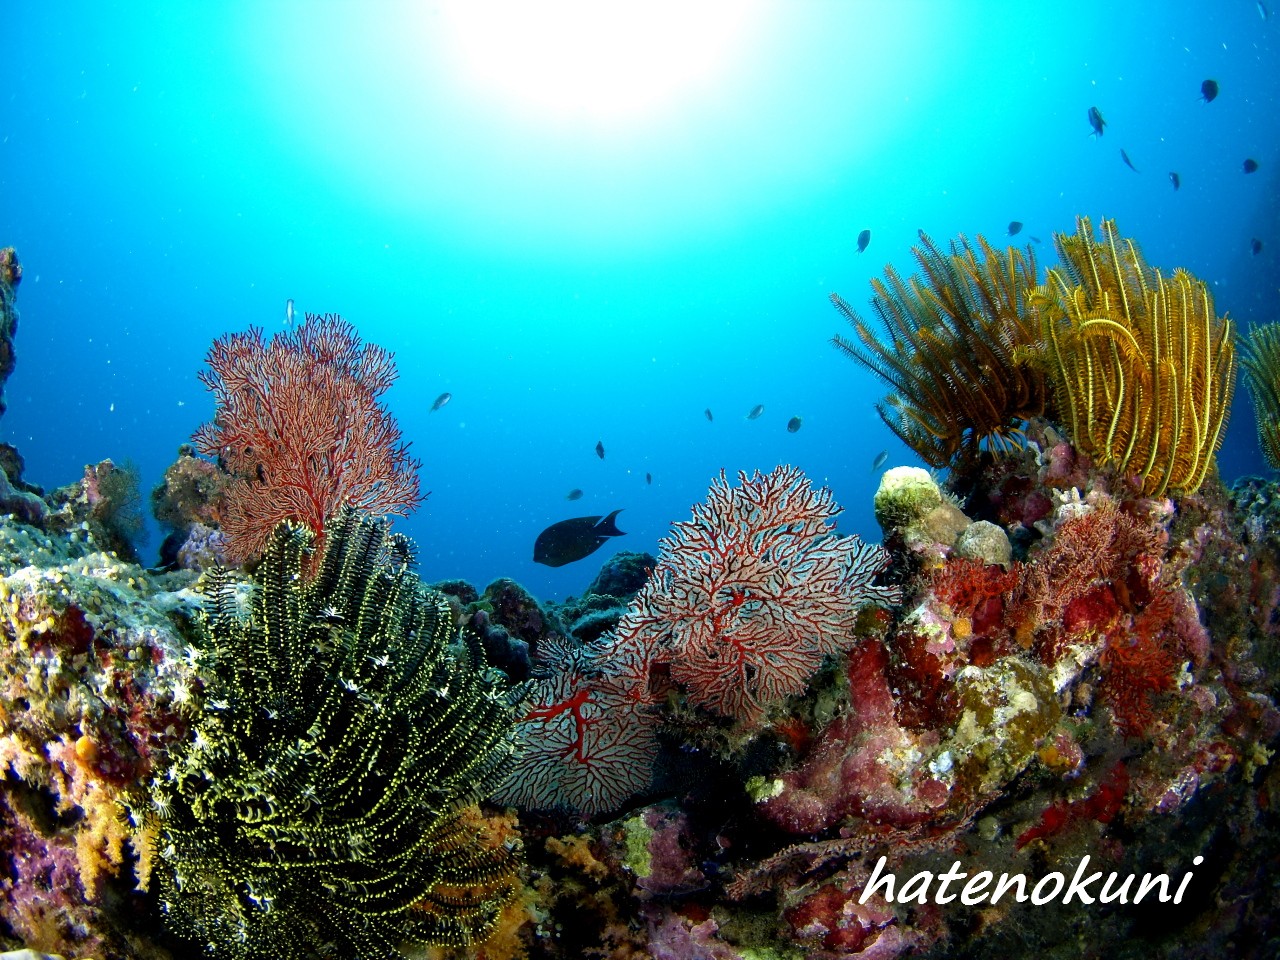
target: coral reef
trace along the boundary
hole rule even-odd
[[[546,643],[533,677],[513,692],[520,749],[513,772],[497,795],[503,800],[536,809],[570,808],[590,816],[608,810],[649,785],[657,753],[658,708],[673,680],[690,703],[736,721],[751,735],[760,728],[768,710],[804,690],[824,659],[854,644],[860,604],[897,600],[898,589],[872,583],[888,562],[887,553],[854,537],[839,537],[829,524],[839,511],[829,490],[814,491],[799,469],[781,466],[767,475],[741,476],[733,488],[722,474],[712,485],[707,503],[694,509],[694,520],[677,524],[671,537],[663,540],[658,565],[611,635],[594,644]]]
[[[136,922],[147,906],[132,889],[131,861],[117,802],[124,792],[163,763],[168,749],[187,735],[203,683],[189,645],[198,601],[182,577],[157,577],[102,550],[79,528],[60,536],[0,518],[0,670],[0,844],[9,868],[0,877],[0,944],[7,935],[38,949],[109,960],[159,955],[145,943],[146,925]]]
[[[619,551],[608,561],[602,567],[587,589],[586,594],[606,595],[621,599],[629,599],[643,588],[658,561],[648,552]]]
[[[22,269],[14,247],[0,248],[0,416],[5,412],[4,384],[15,368],[16,360],[14,344],[18,320],[18,313],[15,305],[17,288],[22,276]]]
[[[379,514],[406,515],[421,502],[416,462],[411,458],[393,418],[378,400],[397,379],[391,354],[376,346],[362,344],[352,327],[334,314],[310,318],[296,330],[277,333],[268,344],[259,328],[219,338],[210,349],[201,379],[214,395],[217,406],[214,420],[200,427],[193,438],[199,452],[215,457],[234,478],[227,487],[221,528],[226,538],[223,551],[230,562],[241,563],[259,555],[278,524],[289,520],[307,525],[322,545],[326,523],[345,505]]]
[[[661,543],[660,555],[617,554],[580,598],[545,605],[516,582],[419,584],[407,542],[340,503],[349,461],[308,418],[369,416],[387,478],[411,465],[376,397],[392,374],[389,358],[330,316],[267,344],[259,331],[215,343],[206,377],[223,407],[200,436],[220,465],[182,451],[152,500],[169,535],[166,573],[145,572],[126,561],[136,493],[108,460],[46,501],[23,482],[17,451],[2,451],[0,586],[0,946],[109,960],[185,957],[427,957],[437,960],[981,957],[1007,955],[1199,958],[1280,953],[1280,926],[1268,898],[1280,872],[1280,484],[1249,477],[1224,490],[1212,466],[1233,378],[1229,327],[1193,277],[1155,273],[1107,221],[1099,240],[1083,218],[1044,287],[1034,289],[1031,257],[959,241],[948,256],[926,239],[917,254],[926,276],[877,284],[876,308],[901,358],[836,298],[860,339],[841,347],[896,388],[901,435],[950,471],[946,479],[912,467],[887,470],[874,500],[883,548],[837,533],[835,500],[793,467],[713,481],[706,500]],[[223,565],[244,559],[245,531],[229,519],[239,509],[268,524],[281,466],[289,460],[318,497],[270,531],[252,579]],[[1255,333],[1241,355],[1260,412],[1273,381],[1271,332]],[[315,398],[282,381],[319,359]],[[1166,419],[1160,424],[1132,410],[1135,398]]]
[[[49,497],[50,508],[42,525],[51,532],[65,532],[79,528],[104,548],[132,562],[138,561],[137,546],[146,540],[138,469],[129,463],[118,467],[108,458],[95,465],[86,465],[82,479],[53,491]]]
[[[435,912],[420,899],[406,914],[436,922],[463,903],[484,942],[431,948],[434,958],[981,956],[1014,950],[1055,957],[1114,950],[1122,942],[1132,955],[1208,956],[1231,952],[1229,944],[1253,937],[1263,954],[1278,942],[1273,920],[1254,898],[1275,881],[1280,780],[1269,760],[1280,732],[1280,493],[1259,479],[1228,493],[1211,481],[1176,503],[1145,496],[1032,420],[1021,448],[963,476],[963,495],[920,473],[888,486],[911,493],[895,507],[881,502],[903,604],[866,607],[842,627],[848,644],[822,658],[800,694],[768,702],[759,717],[721,716],[674,679],[666,649],[637,643],[628,630],[575,640],[560,624],[570,610],[573,624],[619,600],[595,593],[554,610],[509,582],[440,585],[434,627],[418,635],[451,633],[455,622],[486,622],[508,640],[538,650],[532,675],[507,695],[515,707],[521,757],[498,796],[525,809],[454,808],[453,827],[427,835],[495,870],[483,908],[474,889],[436,883]],[[362,601],[334,599],[347,579],[323,571],[312,585],[288,573],[300,562],[301,531],[283,534],[258,571],[247,622],[239,611],[250,593],[226,573],[209,577],[217,601],[196,633],[189,625],[198,598],[95,551],[82,530],[55,536],[10,522],[7,555],[28,565],[4,581],[15,594],[5,675],[33,710],[4,713],[7,758],[0,829],[11,852],[10,873],[0,882],[7,943],[108,959],[158,956],[166,935],[138,921],[154,901],[170,904],[168,920],[203,939],[274,936],[302,907],[288,907],[294,881],[310,883],[318,874],[285,870],[270,855],[318,829],[325,813],[356,816],[358,791],[308,807],[368,766],[353,758],[388,737],[337,734],[327,782],[283,746],[308,740],[307,730],[282,733],[322,716],[345,729],[373,730],[377,645],[404,593],[384,571]],[[976,905],[918,895],[927,881],[1012,876],[1029,889],[1078,869],[1137,876],[1125,899],[1103,908],[1062,904],[1039,906],[1010,896]],[[729,488],[695,533],[769,528],[764,486]],[[1195,870],[1178,908],[1132,898],[1143,876]],[[305,930],[359,937],[363,921],[331,905],[322,881],[310,884],[325,906],[312,907]],[[347,824],[324,834],[332,852],[394,865],[378,830],[353,841]],[[229,866],[223,889],[191,850],[208,841],[215,863],[262,842],[267,852]],[[156,635],[113,626],[128,611],[168,610]],[[494,688],[451,677],[449,701],[473,683],[482,709],[504,712]],[[647,583],[681,584],[658,570],[687,541],[681,526]],[[115,799],[127,795],[138,823],[133,854]],[[867,891],[888,870],[912,896],[886,897],[883,886]],[[258,653],[264,643],[313,645],[288,657]],[[291,683],[306,683],[307,709],[285,707]],[[282,660],[299,665],[288,681],[261,666]],[[135,585],[95,572],[95,564],[128,572]],[[109,611],[86,598],[110,584]],[[804,503],[799,489],[781,483],[773,493]],[[351,551],[353,570],[377,553]],[[310,625],[291,631],[278,610]],[[133,877],[150,880],[146,895],[130,889]]]
[[[492,790],[510,753],[507,713],[466,655],[447,648],[453,629],[447,605],[400,565],[390,565],[384,527],[347,509],[333,521],[314,581],[300,575],[317,538],[305,527],[280,527],[266,551],[250,595],[248,619],[242,619],[236,581],[224,573],[213,576],[200,647],[212,664],[206,707],[189,740],[172,748],[168,765],[129,801],[130,818],[148,868],[141,880],[157,882],[166,919],[176,931],[224,957],[301,956],[316,952],[398,959],[405,943],[467,944],[485,938],[511,894],[515,862],[506,847],[481,843],[482,832],[462,810]]]
[[[167,468],[162,481],[151,492],[152,512],[166,535],[159,551],[162,565],[200,571],[228,562],[225,550],[226,537],[219,529],[225,507],[226,493],[233,478],[214,463],[197,457],[194,446],[184,444],[179,447],[177,460]]]
[[[1279,795],[1269,759],[1280,730],[1275,669],[1280,668],[1280,502],[1272,484],[1242,484],[1228,500],[1212,482],[1177,504],[1144,496],[1079,453],[1043,422],[1032,421],[1021,450],[986,465],[989,487],[971,474],[967,501],[917,475],[908,509],[886,510],[888,542],[918,561],[903,564],[905,605],[855,627],[859,641],[814,677],[808,691],[746,740],[728,737],[711,712],[688,710],[660,657],[650,662],[650,693],[664,698],[646,711],[620,693],[611,709],[647,724],[656,707],[658,752],[642,806],[597,824],[522,815],[529,920],[517,956],[823,957],[980,956],[1013,948],[1066,957],[1128,945],[1145,955],[1211,957],[1242,930],[1272,945],[1278,933],[1264,912],[1221,907],[1219,898],[1265,888],[1280,861],[1269,804]],[[919,886],[951,869],[963,877],[1010,876],[1027,887],[1082,869],[1135,876],[1111,907],[1037,906],[1011,896],[979,906],[863,894],[879,866]],[[579,679],[532,708],[589,739],[599,675],[622,675],[608,659],[615,638],[567,649],[560,663],[578,656]],[[1133,900],[1148,879],[1194,871],[1178,918],[1152,924],[1162,907]],[[923,526],[919,521],[945,503],[955,522]],[[546,759],[559,760],[578,743],[561,739]],[[671,779],[674,764],[694,764],[693,776]]]

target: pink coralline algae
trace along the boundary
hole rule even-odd
[[[770,704],[803,691],[825,656],[840,653],[853,645],[858,608],[866,602],[893,603],[901,598],[897,588],[874,585],[873,579],[888,566],[889,556],[881,547],[837,535],[829,524],[840,511],[828,489],[814,491],[800,469],[782,465],[766,475],[739,476],[740,486],[731,487],[723,474],[712,483],[707,503],[694,508],[692,521],[677,523],[671,536],[662,541],[658,568],[618,626],[618,638],[638,641],[660,661],[669,663],[671,678],[685,688],[692,703],[748,723],[759,723]]]
[[[850,701],[857,706],[832,722],[804,763],[778,779],[778,793],[760,806],[766,817],[790,832],[804,834],[821,832],[849,817],[859,818],[865,824],[903,828],[940,817],[951,800],[948,784],[934,777],[926,764],[887,761],[889,757],[923,757],[928,748],[895,720],[894,697],[885,677],[887,654],[879,642],[869,642],[849,658]]]

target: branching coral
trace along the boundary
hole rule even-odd
[[[267,344],[259,328],[218,339],[207,354],[208,369],[199,376],[214,395],[218,406],[214,420],[200,427],[193,438],[200,452],[216,457],[236,479],[228,488],[222,528],[227,537],[225,555],[237,563],[258,556],[278,524],[287,521],[306,524],[322,543],[326,523],[345,505],[381,514],[406,515],[420,503],[417,462],[411,458],[394,420],[379,400],[397,378],[391,354],[377,346],[362,344],[352,327],[336,315],[312,316],[294,332],[279,333]]]
[[[1250,393],[1253,399],[1260,445],[1268,463],[1275,469],[1280,470],[1280,323],[1272,323],[1252,329],[1243,343],[1241,359]]]
[[[1121,239],[1112,219],[1102,222],[1102,239],[1096,239],[1089,218],[1080,217],[1076,235],[1057,234],[1055,239],[1063,266],[1048,271],[1048,281],[1030,297],[1039,321],[1047,368],[1054,384],[1057,406],[1076,447],[1101,463],[1141,479],[1146,495],[1194,492],[1202,483],[1222,441],[1234,387],[1235,367],[1233,324],[1225,317],[1217,317],[1207,285],[1180,268],[1167,278],[1148,265],[1134,241]]]
[[[571,809],[589,816],[616,808],[631,795],[648,786],[658,751],[657,730],[658,717],[645,695],[648,667],[614,640],[602,646],[577,646],[568,641],[547,641],[535,676],[512,692],[517,705],[517,736],[520,746],[514,766],[496,794],[500,801],[537,809]]]
[[[731,487],[723,474],[712,483],[707,502],[694,508],[693,520],[676,523],[671,536],[663,540],[659,565],[618,626],[618,640],[638,644],[655,658],[670,664],[671,678],[687,688],[690,700],[717,713],[758,724],[770,704],[803,691],[825,655],[841,653],[856,642],[854,624],[861,604],[897,602],[900,590],[872,582],[890,563],[887,552],[854,536],[840,537],[829,524],[840,511],[829,489],[814,490],[800,469],[784,466],[768,474],[740,475],[738,487]]]
[[[921,244],[913,251],[925,274],[905,281],[889,266],[884,281],[874,280],[872,306],[884,329],[883,341],[839,295],[831,294],[831,301],[855,330],[856,341],[838,335],[832,339],[838,349],[872,371],[895,391],[878,410],[885,423],[930,466],[944,467],[960,456],[972,457],[984,441],[998,450],[1019,443],[1020,422],[1045,413],[1048,394],[1043,373],[1028,361],[1037,331],[1025,305],[1026,292],[1036,283],[1036,262],[1031,249],[998,251],[979,236],[976,247],[960,236],[948,256],[921,232]]]
[[[172,752],[172,763],[129,808],[139,833],[150,838],[161,899],[171,926],[226,958],[326,955],[400,958],[403,943],[468,943],[486,935],[513,889],[514,857],[502,846],[485,845],[463,814],[465,806],[493,790],[510,752],[508,712],[474,665],[450,655],[451,618],[443,597],[426,589],[396,560],[382,526],[345,509],[330,527],[323,558],[313,583],[300,575],[315,538],[308,530],[291,526],[278,529],[259,569],[247,620],[240,617],[235,587],[228,575],[216,575],[205,620],[215,679],[193,739]]]

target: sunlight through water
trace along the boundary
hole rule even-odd
[[[605,127],[648,120],[685,98],[706,92],[722,78],[760,17],[759,3],[712,0],[697,2],[602,3],[591,0],[563,0],[534,4],[495,0],[444,6],[442,14],[450,38],[447,47],[466,83],[508,109],[550,121],[584,122]]]

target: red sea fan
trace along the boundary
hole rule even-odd
[[[663,540],[659,566],[618,626],[618,641],[638,642],[660,661],[668,662],[672,679],[685,686],[691,701],[721,714],[758,723],[768,704],[803,691],[824,657],[852,647],[858,606],[868,601],[891,603],[901,599],[898,588],[875,586],[872,581],[889,563],[889,555],[880,547],[837,535],[830,523],[840,510],[828,489],[813,490],[800,469],[782,465],[767,475],[739,476],[739,486],[731,487],[723,474],[712,484],[707,503],[694,508],[693,520],[676,524],[672,536]]]
[[[213,422],[202,425],[193,437],[199,451],[217,458],[236,479],[227,491],[227,506],[222,524],[228,562],[239,563],[259,555],[277,524],[289,520],[307,525],[322,539],[325,524],[343,504],[377,514],[406,515],[421,502],[416,461],[410,458],[394,420],[378,400],[397,378],[391,354],[378,346],[362,344],[352,327],[337,315],[311,316],[295,331],[278,333],[267,344],[260,329],[225,336],[214,342],[206,359],[210,369],[199,374],[218,405]]]
[[[544,676],[536,676],[519,689],[516,732],[518,751],[512,771],[496,795],[499,801],[536,809],[569,809],[588,816],[617,808],[622,801],[648,786],[658,749],[656,716],[642,690],[646,678],[625,668],[635,660],[615,643],[604,647],[576,647],[569,641],[552,639],[543,643]]]

